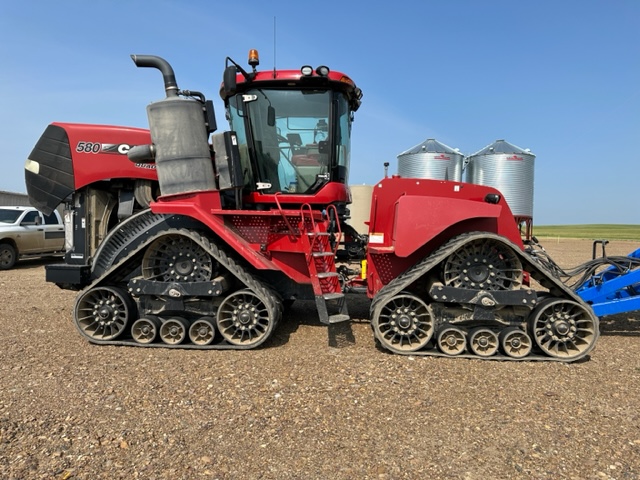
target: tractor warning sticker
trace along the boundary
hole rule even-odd
[[[371,233],[369,236],[369,243],[372,244],[383,244],[384,242],[384,233]]]

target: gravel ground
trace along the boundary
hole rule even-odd
[[[279,479],[416,478],[481,479],[595,478],[640,479],[640,314],[620,315],[603,319],[599,343],[588,360],[575,364],[491,361],[395,356],[376,349],[368,323],[356,320],[336,348],[328,345],[328,330],[317,322],[313,304],[299,301],[285,318],[276,336],[262,349],[247,352],[152,349],[90,345],[81,338],[70,320],[75,294],[45,283],[43,262],[28,261],[10,271],[0,272],[0,328],[2,332],[0,354],[0,479],[140,478],[145,479],[251,478]],[[546,240],[543,245],[563,267],[574,266],[591,258],[590,241]],[[368,300],[357,297],[349,304],[352,317],[364,319],[368,313]],[[638,247],[632,242],[611,242],[607,253],[624,255]]]

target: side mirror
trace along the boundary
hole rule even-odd
[[[236,78],[237,70],[235,66],[232,65],[225,68],[223,76],[223,86],[224,92],[227,97],[236,94]]]

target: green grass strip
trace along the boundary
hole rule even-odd
[[[640,225],[604,224],[591,224],[589,225],[571,225],[533,226],[533,234],[537,237],[586,238],[584,239],[631,240],[640,240]]]

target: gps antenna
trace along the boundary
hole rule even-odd
[[[273,77],[275,80],[276,76],[276,18],[274,15],[273,28],[273,38],[274,60]]]

